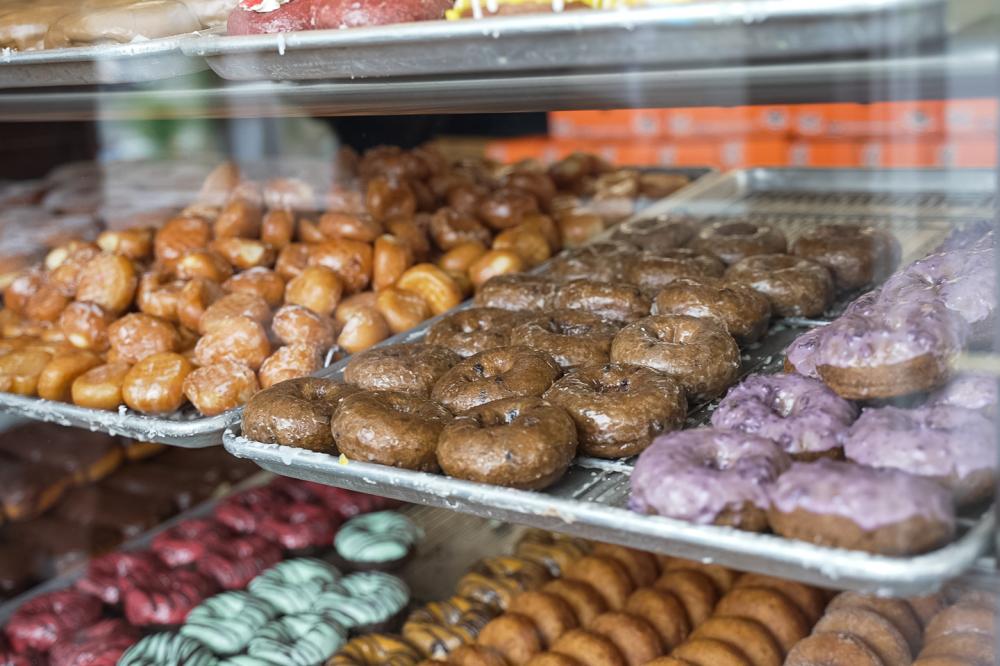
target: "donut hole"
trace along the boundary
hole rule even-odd
[[[715,227],[714,232],[716,235],[729,237],[752,236],[758,232],[758,228],[754,225],[746,222],[735,222],[725,224]]]

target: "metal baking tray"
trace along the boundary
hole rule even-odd
[[[819,585],[899,596],[923,593],[971,568],[992,544],[995,521],[992,509],[961,517],[958,538],[949,545],[928,554],[902,559],[818,546],[773,535],[749,533],[722,527],[696,525],[662,517],[639,515],[626,509],[633,460],[609,461],[579,456],[563,479],[543,492],[530,492],[470,482],[438,475],[340,459],[333,455],[250,441],[240,435],[239,425],[226,430],[224,444],[232,454],[252,460],[275,473],[383,495],[495,519],[520,523],[678,556],[717,562],[734,568],[757,571]],[[647,209],[640,217],[672,213],[714,220],[724,218],[766,220],[793,234],[816,223],[863,222],[891,229],[901,241],[905,260],[913,260],[932,250],[956,224],[992,215],[992,173],[983,169],[955,172],[936,170],[882,172],[859,170],[752,169],[708,176],[678,194]],[[815,320],[778,320],[763,340],[743,350],[743,373],[778,371],[785,347],[807,326],[823,325],[823,318]],[[695,405],[689,416],[688,427],[706,423],[715,405]],[[385,343],[419,340],[433,321]],[[327,376],[341,377],[346,360],[328,368]],[[828,314],[832,315],[853,295],[847,295]],[[953,209],[949,201],[962,202]]]
[[[185,55],[180,47],[183,42],[194,39],[195,33],[123,44],[98,45],[29,51],[0,50],[0,89],[56,86],[137,83],[166,79],[207,70],[207,65],[203,60]]]
[[[438,21],[338,30],[323,30],[250,36],[205,35],[180,45],[185,54],[207,58],[209,66],[223,78],[234,80],[288,80],[345,79],[556,70],[564,72],[609,67],[689,66],[696,63],[797,61],[810,56],[877,52],[943,38],[945,31],[945,0],[746,0],[739,2],[696,0],[656,8],[512,16],[476,20]]]

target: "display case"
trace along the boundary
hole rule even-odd
[[[613,666],[620,665],[997,664],[996,505],[998,460],[996,331],[1000,21],[996,7],[970,0],[456,0],[203,0],[0,3],[0,435],[0,665],[123,664]]]

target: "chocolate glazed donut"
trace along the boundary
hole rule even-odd
[[[804,232],[792,245],[790,253],[820,263],[832,272],[837,288],[843,290],[855,289],[883,279],[893,271],[899,262],[901,253],[899,242],[889,233],[870,227],[850,225],[824,225]]]
[[[409,344],[405,343],[372,349],[355,356],[344,369],[344,381],[361,389],[402,391],[428,397],[435,382],[461,358],[456,353],[443,347],[431,344]]]
[[[567,252],[549,263],[545,272],[546,276],[560,280],[589,279],[604,282],[618,281],[622,280],[627,266],[641,255],[640,248],[632,244],[619,240],[594,242],[584,247]]]
[[[834,295],[834,286],[831,274],[827,268],[811,260],[783,254],[750,256],[729,267],[725,275],[727,279],[745,284],[767,297],[775,314],[782,317],[799,316],[809,317],[821,315],[831,305]]]
[[[331,417],[343,398],[357,392],[356,388],[331,380],[315,378],[300,378],[286,381],[259,392],[249,401],[244,410],[242,420],[242,431],[244,436],[252,440],[267,443],[273,443],[319,451],[329,451],[333,449],[334,443],[330,430]]]
[[[476,305],[515,311],[544,311],[550,308],[559,283],[549,277],[524,274],[508,274],[490,278],[480,288],[475,298]]]
[[[618,226],[611,239],[630,243],[640,248],[645,252],[655,255],[683,246],[696,234],[696,228],[692,220],[688,219],[664,215],[651,218],[646,218],[625,222]]]
[[[561,374],[559,366],[548,354],[522,346],[512,346],[482,352],[462,361],[442,376],[432,391],[432,397],[457,414],[482,404],[505,398],[541,396]]]
[[[715,397],[736,380],[740,366],[740,353],[735,341],[718,322],[710,319],[701,319],[684,315],[655,315],[626,326],[612,342],[611,358],[613,362],[645,366],[661,372],[673,378],[683,386],[689,400]]]
[[[630,263],[626,270],[627,281],[638,286],[645,294],[653,297],[674,280],[684,277],[722,277],[725,267],[720,260],[709,254],[702,254],[688,248],[676,248],[655,255],[645,255]]]
[[[575,310],[557,310],[550,314],[539,315],[530,319],[513,329],[511,338],[528,347],[548,353],[563,368],[581,365],[608,362],[611,342],[621,327],[597,315]]]
[[[617,458],[636,455],[647,447],[656,435],[682,427],[686,416],[687,404],[683,390],[674,380],[654,370],[632,365],[603,364],[580,367],[557,381],[543,396],[546,400],[567,410],[576,423],[581,453],[602,458]]]
[[[614,283],[600,282],[596,280],[574,280],[562,286],[558,291],[553,303],[557,308],[564,309],[580,310],[594,314],[606,319],[623,322],[631,322],[649,315],[651,303],[635,286],[623,282]]]
[[[549,486],[562,476],[575,456],[577,445],[576,429],[568,413],[536,397],[501,399],[469,410],[442,431],[438,446],[438,458],[444,472],[450,476],[479,482],[524,489],[540,489]]]
[[[751,343],[759,339],[766,331],[771,316],[771,309],[768,298],[747,286],[717,278],[682,278],[669,283],[656,297],[653,310],[657,314],[675,314],[714,318],[724,325],[728,332],[741,344]]]
[[[411,394],[389,391],[357,392],[343,400],[332,419],[331,430],[338,449],[349,458],[364,462],[369,462],[421,471],[437,471],[438,466],[435,454],[439,433],[452,418],[448,410],[436,402]]]
[[[715,255],[729,266],[748,256],[763,254],[785,253],[787,248],[787,242],[783,233],[772,226],[737,220],[727,220],[717,222],[702,230],[690,245],[692,249]]]
[[[428,343],[442,346],[448,348],[465,358],[480,352],[506,346],[510,343],[510,332],[522,319],[524,315],[508,310],[490,307],[476,307],[456,312],[445,317],[430,327],[426,339]]]

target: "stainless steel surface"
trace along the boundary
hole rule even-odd
[[[994,526],[993,511],[962,517],[959,538],[951,545],[929,554],[907,558],[892,558],[816,546],[771,535],[754,534],[722,527],[694,525],[657,516],[642,516],[626,509],[632,460],[609,461],[580,457],[561,481],[542,492],[529,492],[469,482],[443,476],[345,460],[327,454],[249,441],[235,427],[225,432],[225,447],[235,455],[251,459],[272,472],[491,518],[561,531],[673,555],[713,561],[736,568],[763,572],[816,584],[896,595],[916,594],[934,588],[967,570],[989,548]],[[756,169],[707,176],[669,199],[647,209],[640,217],[672,213],[715,219],[748,217],[782,226],[790,235],[818,223],[852,221],[869,223],[892,230],[901,241],[907,261],[922,256],[942,240],[955,222],[976,220],[992,214],[992,172],[899,171]],[[781,366],[783,349],[801,330],[794,326],[823,323],[778,320],[762,342],[743,350],[743,372],[775,371]],[[689,416],[689,427],[708,422],[713,404],[696,405]],[[431,321],[414,330],[387,343],[421,339]],[[326,374],[339,378],[346,361],[333,365]]]
[[[339,30],[318,30],[284,34],[239,36],[207,35],[181,45],[187,55],[205,57],[212,69],[224,78],[234,80],[288,80],[349,79],[536,71],[578,71],[590,68],[684,67],[696,63],[793,61],[821,54],[825,56],[888,51],[944,37],[945,25],[944,0],[816,0],[806,3],[795,0],[747,0],[739,3],[704,0],[658,8],[617,11],[512,16],[481,21],[439,21]]]
[[[180,46],[183,42],[195,38],[193,34],[123,44],[88,46],[20,52],[8,50],[0,50],[0,89],[107,84],[138,83],[171,78],[205,70],[208,66],[202,59],[192,58],[182,53]]]

